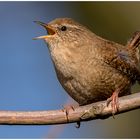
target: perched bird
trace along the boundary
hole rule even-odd
[[[140,32],[136,32],[130,40],[125,46],[102,38],[98,36],[87,28],[70,18],[58,18],[47,24],[39,21],[35,21],[42,26],[48,31],[48,35],[38,37],[35,39],[43,39],[48,45],[49,50],[56,72],[58,78],[62,86],[73,99],[79,103],[79,105],[84,105],[103,100],[107,100],[108,105],[111,101],[113,115],[118,109],[118,96],[126,95],[131,93],[131,87],[136,81],[140,81],[140,72],[138,68],[139,60],[139,52],[138,47],[140,43]]]

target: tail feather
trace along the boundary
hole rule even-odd
[[[139,47],[140,43],[140,31],[136,31],[133,35],[132,37],[129,41],[127,45],[127,48],[130,50],[134,50]]]
[[[133,35],[132,37],[127,44],[127,48],[128,50],[131,54],[133,59],[135,60],[135,64],[138,66],[140,62],[139,57],[140,56],[138,47],[140,46],[140,31],[136,31]],[[139,68],[137,68],[136,79],[140,85],[140,72]]]

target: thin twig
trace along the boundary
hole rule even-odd
[[[112,110],[110,104],[107,108],[106,103],[106,101],[102,101],[100,102],[94,103],[89,105],[78,107],[73,110],[70,110],[68,116],[68,121],[67,123],[67,118],[65,112],[61,110],[43,111],[0,111],[0,124],[19,124],[19,125],[23,124],[23,125],[27,124],[34,125],[32,124],[41,125],[60,124],[76,122],[81,121],[86,121],[96,119],[104,119],[110,117],[108,116],[112,116]],[[136,93],[131,95],[125,96],[119,98],[119,110],[117,114],[140,108],[140,93]]]

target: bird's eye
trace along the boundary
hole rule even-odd
[[[61,29],[61,31],[66,31],[67,29],[67,27],[66,26],[62,26]]]

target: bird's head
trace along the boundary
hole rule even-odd
[[[44,27],[47,31],[48,35],[41,36],[34,38],[37,39],[44,39],[47,44],[49,44],[50,47],[62,46],[69,47],[75,47],[86,46],[83,44],[87,43],[86,40],[89,40],[90,34],[93,35],[93,33],[84,26],[78,23],[72,19],[70,18],[58,18],[54,20],[47,24],[39,21],[34,21],[38,24]]]

